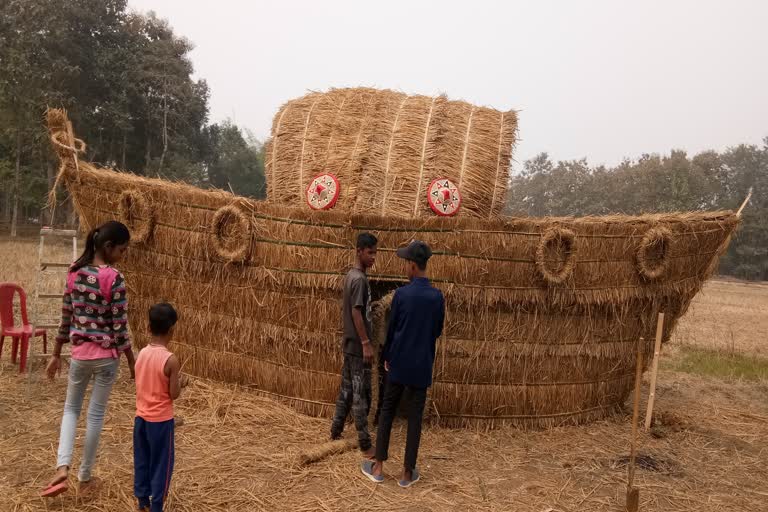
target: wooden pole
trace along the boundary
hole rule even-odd
[[[630,459],[628,469],[628,477],[626,501],[626,508],[627,512],[637,512],[639,505],[639,489],[633,488],[635,469],[636,449],[639,413],[640,389],[641,385],[643,356],[644,339],[640,338],[637,348],[635,384],[633,406],[632,433],[630,452]]]
[[[750,186],[747,196],[736,213],[737,217],[740,217],[743,210],[749,201],[752,195],[753,188],[751,187]]]
[[[645,428],[646,430],[650,429],[655,401],[655,394],[657,379],[658,368],[661,346],[663,335],[664,313],[659,313],[658,315],[656,335],[653,360],[652,362],[650,386],[649,396],[645,421]]]

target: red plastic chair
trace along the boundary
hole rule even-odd
[[[0,323],[1,327],[0,338],[0,356],[1,356],[5,336],[12,337],[12,361],[15,365],[19,346],[21,341],[20,367],[18,372],[22,373],[26,370],[29,342],[32,337],[32,327],[28,320],[26,304],[26,294],[21,286],[14,283],[0,283]],[[19,328],[14,325],[13,303],[16,292],[19,294],[20,308],[22,324]],[[43,337],[43,352],[47,354],[47,333],[45,329],[35,329],[34,337]]]

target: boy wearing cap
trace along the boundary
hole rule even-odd
[[[366,272],[375,262],[378,241],[375,236],[369,233],[360,233],[357,238],[356,259],[355,265],[345,276],[343,288],[343,340],[342,347],[344,360],[342,370],[342,379],[331,429],[331,439],[340,439],[348,415],[351,407],[358,435],[359,447],[365,457],[370,458],[374,455],[368,427],[368,417],[371,400],[371,365],[373,354],[370,338],[372,332],[371,319],[371,291]]]
[[[409,397],[408,428],[403,472],[399,482],[400,487],[408,487],[419,480],[419,473],[416,467],[416,462],[420,440],[424,407],[428,388],[431,384],[436,341],[442,333],[445,307],[443,294],[432,286],[426,275],[427,263],[433,252],[425,242],[413,241],[408,246],[397,250],[397,255],[405,260],[406,273],[411,283],[396,290],[391,306],[386,342],[383,354],[387,376],[380,421],[378,426],[375,461],[364,461],[361,468],[364,475],[376,483],[383,482],[383,463],[388,457],[388,450],[392,425],[401,398],[405,395]]]

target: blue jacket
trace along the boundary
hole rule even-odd
[[[414,278],[411,283],[396,290],[390,309],[390,316],[384,353],[384,359],[389,365],[388,378],[400,384],[423,388],[429,387],[432,383],[432,372],[435,355],[436,341],[442,333],[445,314],[445,302],[441,291],[433,287],[427,278]]]

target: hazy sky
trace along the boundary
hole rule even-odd
[[[519,163],[545,150],[556,159],[588,158],[591,163],[617,164],[623,157],[680,148],[693,152],[722,148],[744,142],[758,143],[768,135],[768,1],[645,0],[641,1],[447,1],[395,0],[363,1],[129,0],[129,5],[139,11],[153,10],[197,46],[191,55],[198,76],[207,79],[211,90],[211,121],[230,117],[262,139],[268,137],[272,118],[282,103],[310,91],[347,86],[370,86],[431,95],[445,92],[450,98],[498,108],[520,110],[520,140],[514,157]]]

